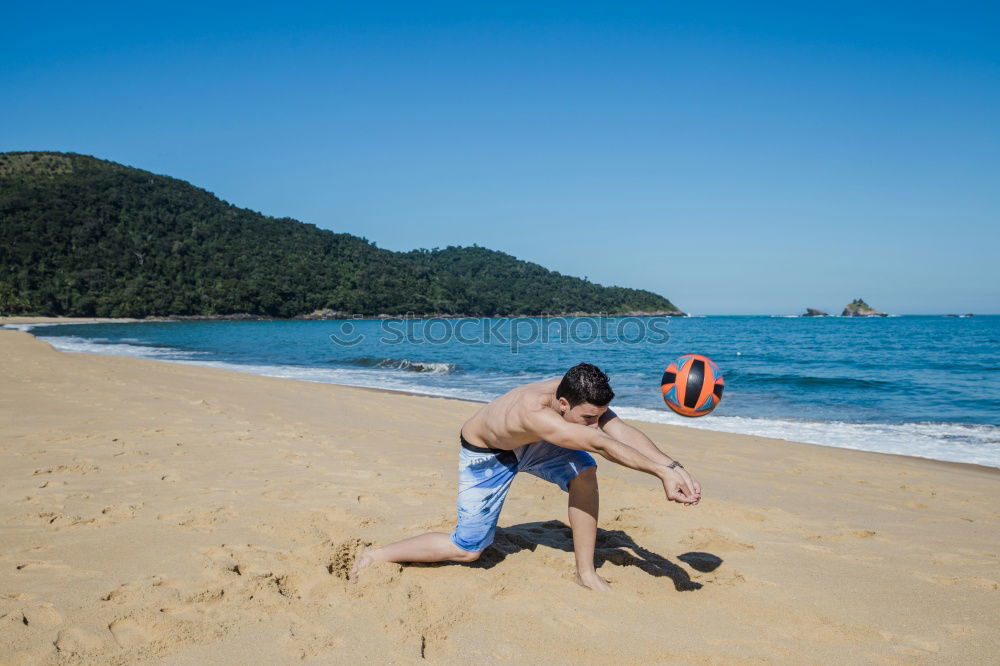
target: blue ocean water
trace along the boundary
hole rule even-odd
[[[609,373],[617,396],[612,406],[623,416],[641,420],[760,435],[833,446],[1000,466],[1000,315],[965,318],[906,316],[870,319],[751,316],[714,316],[685,318],[465,319],[408,320],[151,322],[33,326],[31,332],[64,351],[119,354],[222,367],[275,376],[390,389],[484,401],[521,383],[560,375],[573,364],[587,360]],[[659,388],[661,372],[669,360],[685,353],[701,353],[715,360],[726,378],[726,391],[720,406],[709,416],[691,420],[675,415],[662,404]]]

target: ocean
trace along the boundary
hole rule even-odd
[[[186,321],[19,326],[64,351],[133,356],[225,368],[264,375],[486,401],[521,383],[558,376],[580,361],[595,363],[609,374],[617,395],[612,406],[621,416],[643,421],[773,437],[830,446],[1000,467],[1000,315],[960,318],[940,316],[903,316],[884,318],[809,318],[770,316],[712,316],[681,318],[559,318],[300,321]],[[688,352],[706,355],[720,366],[727,384],[722,402],[711,415],[695,419],[677,416],[662,403],[658,384],[668,361]]]

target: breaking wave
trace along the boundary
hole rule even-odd
[[[440,374],[453,374],[460,371],[460,366],[453,363],[390,358],[362,357],[351,361],[351,364],[369,368],[388,369],[421,373]]]

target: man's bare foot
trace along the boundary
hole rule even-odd
[[[375,558],[371,555],[375,548],[367,548],[357,556],[349,575],[349,581],[353,583],[357,583],[359,572],[368,567],[375,562]]]
[[[582,575],[578,572],[575,577],[575,583],[592,590],[603,591],[610,591],[611,589],[607,581],[594,572],[581,576]]]

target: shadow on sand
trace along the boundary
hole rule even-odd
[[[696,590],[701,588],[702,584],[692,581],[687,571],[660,555],[640,546],[625,531],[598,529],[595,553],[595,564],[598,569],[607,562],[620,566],[634,566],[653,576],[670,578],[678,591]],[[476,562],[459,566],[489,569],[503,562],[507,556],[525,550],[533,551],[540,545],[573,553],[571,528],[559,520],[542,522],[530,522],[497,529],[493,544],[485,550]],[[713,571],[721,565],[722,559],[709,553],[699,552],[687,552],[676,557],[695,570],[703,572]],[[453,566],[459,563],[419,564],[405,566]]]

